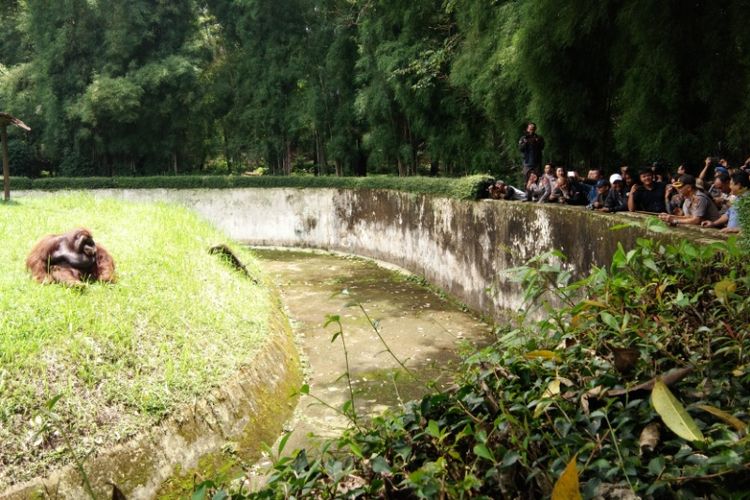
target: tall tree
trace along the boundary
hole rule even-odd
[[[291,173],[293,157],[292,153],[303,126],[303,109],[301,98],[304,81],[301,58],[306,41],[307,27],[305,20],[305,10],[309,3],[296,0],[286,0],[274,2],[255,0],[241,2],[230,0],[217,0],[210,2],[212,11],[226,28],[228,36],[236,43],[225,63],[235,66],[242,77],[236,81],[233,105],[226,118],[238,126],[231,134],[240,134],[245,143],[255,143],[273,172],[287,174]]]
[[[728,131],[743,100],[743,82],[747,82],[747,73],[734,73],[742,54],[739,33],[733,20],[731,6],[706,2],[688,4],[631,0],[620,10],[617,20],[622,37],[612,60],[624,70],[616,113],[617,119],[616,136],[618,148],[627,156],[644,159],[666,158],[672,161],[695,161],[707,154],[724,154],[727,148]],[[732,2],[735,9],[744,2]]]
[[[571,165],[613,166],[622,161],[698,161],[707,154],[729,155],[735,162],[750,154],[745,124],[750,116],[750,102],[743,97],[750,88],[750,34],[741,22],[750,10],[746,0],[689,3],[624,0],[597,3],[590,0],[457,0],[400,2],[395,0],[206,0],[62,0],[52,3],[36,0],[9,0],[0,6],[4,29],[0,37],[0,103],[34,128],[24,155],[50,159],[62,174],[178,172],[225,160],[231,172],[262,164],[276,173],[291,173],[294,163],[314,162],[318,173],[365,174],[367,170],[412,175],[429,169],[430,173],[519,172],[517,142],[525,120],[535,120],[547,139],[546,158]]]
[[[356,40],[357,32],[356,19],[359,9],[347,0],[319,0],[307,14],[308,35],[304,50],[303,64],[306,81],[303,98],[315,152],[315,159],[319,173],[327,173],[329,160],[333,162],[337,176],[348,172],[363,176],[366,172],[366,158],[362,143],[363,123],[354,110],[357,88],[355,64],[358,58]]]
[[[525,20],[518,33],[519,71],[531,94],[526,113],[529,118],[538,119],[549,144],[546,152],[548,159],[553,158],[570,165],[580,161],[587,165],[600,166],[606,162],[612,149],[612,135],[611,116],[616,78],[609,61],[615,2],[595,2],[588,0],[570,0],[563,6],[552,0],[538,0],[526,4],[522,14]]]
[[[440,159],[447,164],[462,163],[470,168],[473,158],[465,153],[477,146],[469,130],[481,120],[468,97],[465,89],[455,87],[448,77],[458,40],[452,6],[436,6],[435,2],[423,0],[407,3],[390,0],[378,0],[362,3],[359,26],[360,56],[357,67],[362,84],[358,99],[359,110],[368,125],[368,143],[374,163],[396,164],[399,175],[411,175],[416,173],[419,166],[430,160],[435,166]],[[457,144],[456,137],[468,140],[469,144]]]
[[[203,137],[190,138],[191,125],[202,120],[186,113],[200,93],[198,82],[200,59],[206,55],[197,45],[197,6],[193,0],[170,2],[107,0],[92,2],[81,0],[64,0],[50,4],[36,0],[25,2],[28,38],[33,41],[34,52],[29,75],[33,82],[34,97],[43,120],[39,140],[43,154],[60,160],[60,173],[69,174],[162,172],[176,167],[178,157],[188,156],[191,144],[203,144]]]
[[[476,151],[482,152],[485,163],[493,171],[499,173],[520,172],[519,168],[511,167],[519,162],[517,141],[522,129],[523,121],[532,117],[529,103],[533,97],[528,84],[520,70],[521,61],[518,47],[519,31],[525,18],[522,12],[526,7],[524,1],[456,0],[454,9],[461,38],[459,47],[451,69],[450,77],[451,81],[467,90],[467,95],[477,110],[476,115],[484,117],[485,123],[477,137],[484,139]],[[542,117],[535,115],[534,119],[541,122]]]
[[[20,0],[6,0],[0,3],[0,19],[2,22],[2,29],[0,32],[0,71],[2,71],[2,67],[9,67],[27,61],[30,56],[30,49],[24,26],[24,13]]]

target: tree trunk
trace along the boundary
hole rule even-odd
[[[284,175],[291,175],[292,168],[292,164],[291,141],[284,139],[284,147],[282,161],[282,166]]]
[[[114,161],[112,156],[108,151],[105,155],[105,162],[107,170],[107,172],[109,177],[114,177]]]
[[[363,177],[367,176],[367,156],[359,143],[357,148],[357,152],[355,164],[355,175]]]
[[[326,153],[324,145],[320,135],[316,129],[314,134],[315,138],[316,154],[316,161],[318,165],[318,173],[321,175],[326,175],[328,174]]]
[[[233,170],[233,164],[232,159],[230,155],[228,141],[226,126],[222,126],[223,146],[223,152],[229,174],[232,174]]]
[[[439,161],[437,160],[433,160],[430,164],[430,168],[429,175],[432,177],[436,177],[439,173]]]
[[[417,145],[410,127],[407,122],[407,131],[410,148],[410,153],[409,175],[417,176],[417,151],[418,145]]]
[[[2,152],[3,172],[4,194],[4,199],[6,202],[10,200],[9,181],[9,158],[7,142],[7,126],[2,126],[0,129],[0,140],[2,143]]]

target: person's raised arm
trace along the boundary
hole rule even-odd
[[[711,158],[707,157],[704,162],[704,166],[698,176],[699,179],[705,179],[706,176],[708,172],[708,170],[711,164]]]
[[[627,203],[628,210],[632,212],[636,211],[635,196],[638,186],[637,184],[633,184],[630,190],[629,196],[626,198],[628,198]]]

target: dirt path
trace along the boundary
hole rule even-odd
[[[255,249],[266,271],[273,276],[281,290],[285,306],[300,339],[308,367],[309,392],[338,409],[349,399],[345,376],[346,362],[341,340],[330,341],[339,328],[334,323],[323,328],[327,315],[338,315],[341,320],[355,392],[355,404],[359,415],[373,414],[420,396],[427,390],[426,385],[446,385],[450,383],[450,369],[454,366],[461,348],[488,342],[490,327],[461,310],[459,306],[434,293],[414,278],[381,267],[371,261],[319,253]],[[335,435],[346,426],[346,419],[305,395],[290,426],[294,432],[287,446],[287,451],[311,444],[311,433],[320,438]],[[372,320],[378,322],[381,334],[389,348],[422,382],[416,381],[401,369],[380,340],[360,308],[352,303],[361,305]]]

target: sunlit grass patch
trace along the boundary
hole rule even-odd
[[[0,284],[0,463],[11,464],[0,470],[0,487],[38,473],[46,463],[62,453],[60,438],[54,433],[40,436],[35,417],[48,399],[62,395],[57,407],[81,451],[98,444],[111,443],[154,423],[181,403],[193,401],[249,361],[267,333],[267,317],[274,304],[267,290],[206,251],[211,245],[228,242],[224,236],[186,209],[167,205],[141,205],[112,200],[98,200],[88,195],[66,195],[20,199],[9,205],[0,204],[1,265]],[[58,285],[38,285],[23,267],[26,255],[37,240],[47,234],[64,232],[77,227],[87,227],[115,259],[118,279],[115,284],[94,283],[74,288]],[[253,276],[259,273],[258,265],[247,250],[234,248]]]

